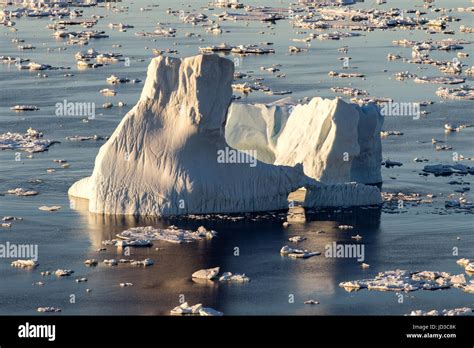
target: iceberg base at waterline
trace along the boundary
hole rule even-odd
[[[228,108],[231,102],[234,67],[232,61],[213,55],[200,55],[186,58],[159,57],[152,60],[148,68],[146,81],[138,102],[124,117],[110,138],[101,148],[96,158],[92,175],[77,182],[69,189],[69,195],[89,199],[89,211],[102,214],[163,216],[216,213],[241,213],[288,209],[288,194],[304,186],[308,191],[306,199],[309,205],[315,203],[322,206],[329,204],[347,205],[347,203],[381,204],[380,191],[375,187],[356,184],[336,184],[337,198],[325,199],[325,195],[330,194],[331,188],[304,174],[303,165],[288,166],[269,164],[253,159],[252,163],[219,161],[217,155],[229,147],[224,136],[224,129]]]

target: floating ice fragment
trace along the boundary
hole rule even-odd
[[[6,192],[9,194],[11,194],[19,196],[34,196],[39,194],[39,192],[32,190],[26,190],[22,188],[14,188],[16,189],[11,189]]]
[[[42,313],[46,313],[61,312],[61,310],[60,308],[52,307],[39,307],[38,306],[37,311]]]
[[[286,245],[281,248],[280,253],[281,255],[290,257],[291,258],[308,258],[314,256],[320,255],[322,253],[315,251],[317,252],[307,251],[309,250],[294,249]]]
[[[220,268],[219,267],[214,267],[216,268],[202,269],[197,271],[192,274],[192,278],[202,279],[206,279],[211,280],[216,278],[220,270]]]
[[[306,237],[298,236],[292,236],[294,237],[290,237],[289,240],[291,242],[301,242],[307,239]]]
[[[61,206],[41,206],[37,209],[44,211],[54,212],[60,210],[61,208]]]
[[[241,283],[250,281],[250,278],[244,274],[234,274],[230,272],[224,272],[220,278],[219,279],[220,282],[241,282]]]
[[[58,277],[70,276],[75,271],[68,269],[57,269],[54,274]]]
[[[126,230],[116,236],[127,241],[138,240],[145,240],[149,241],[158,240],[176,243],[186,243],[201,240],[214,238],[218,233],[212,230],[208,230],[201,226],[195,231],[179,229],[174,226],[164,229],[155,228],[151,226],[145,227],[137,227]]]
[[[106,265],[110,266],[114,266],[118,265],[118,261],[114,259],[106,259],[102,262]]]
[[[12,267],[23,268],[34,268],[38,266],[39,265],[37,261],[31,260],[15,260],[17,261],[13,261],[11,264]]]

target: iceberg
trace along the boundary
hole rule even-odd
[[[307,206],[335,204],[344,205],[348,203],[381,204],[379,188],[357,184],[336,184],[328,186],[305,174],[302,164],[279,164],[267,163],[252,158],[248,161],[239,161],[219,155],[231,153],[224,132],[228,111],[232,99],[233,61],[213,55],[199,55],[185,58],[158,57],[153,59],[148,67],[147,76],[139,101],[124,117],[108,141],[101,147],[96,159],[92,175],[73,184],[68,191],[70,196],[89,199],[89,212],[105,214],[163,216],[218,213],[240,213],[288,209],[288,195],[303,186],[307,189]],[[335,190],[336,198],[322,197],[322,195],[333,195]],[[249,156],[237,156],[248,160]],[[231,149],[238,155],[240,151]],[[292,135],[301,138],[302,134]]]
[[[301,163],[307,176],[324,183],[335,183],[356,182],[366,184],[376,184],[382,182],[380,163],[382,162],[382,150],[380,134],[383,123],[383,117],[375,104],[359,106],[354,104],[349,104],[338,98],[332,100],[315,97],[306,104],[291,104],[286,101],[283,105],[277,102],[272,104],[247,104],[235,103],[230,106],[225,131],[226,140],[230,146],[243,151],[255,151],[259,160],[266,163],[291,166]]]

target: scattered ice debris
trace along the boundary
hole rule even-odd
[[[311,258],[309,257],[320,255],[321,253],[316,251],[316,252],[305,250],[298,249],[294,249],[286,245],[281,248],[280,253],[283,256],[287,256],[291,258]]]
[[[229,52],[231,51],[233,47],[225,43],[222,43],[222,44],[211,46],[204,47],[200,47],[199,50],[203,53],[225,52]]]
[[[370,268],[370,265],[366,263],[363,263],[360,265],[362,269],[366,269]]]
[[[51,273],[50,271],[44,271],[39,274],[44,277],[44,276],[48,276],[52,274]]]
[[[443,98],[447,99],[462,100],[474,100],[474,87],[463,85],[461,86],[456,88],[447,88],[441,87],[436,91],[436,95]]]
[[[364,78],[365,76],[364,74],[358,73],[341,73],[333,71],[328,72],[328,76],[332,77],[347,78]]]
[[[7,132],[7,133],[0,134],[0,149],[2,150],[6,149],[19,150],[34,153],[47,151],[50,146],[59,142],[46,139],[42,139],[43,133],[40,132],[31,128],[29,128],[25,134]]]
[[[425,77],[416,77],[414,80],[415,83],[424,83],[443,84],[460,84],[465,82],[465,78],[451,77],[429,77],[423,76]]]
[[[368,96],[369,94],[367,91],[355,88],[349,87],[332,87],[331,90],[336,93],[340,93],[345,95],[354,97],[355,96]]]
[[[115,96],[117,92],[114,90],[107,88],[103,89],[102,88],[99,92],[103,95],[108,97],[111,96]]]
[[[171,310],[171,314],[174,315],[190,315],[213,316],[221,316],[224,314],[223,313],[210,308],[203,307],[202,304],[197,304],[193,306],[189,306],[187,302],[185,302]]]
[[[202,316],[223,316],[223,313],[221,312],[208,307],[202,307],[199,311],[199,315]]]
[[[276,52],[274,51],[276,50],[267,48],[259,47],[256,45],[239,45],[232,48],[231,52],[235,54],[243,55],[256,54],[254,55],[267,54],[272,54]]]
[[[304,304],[315,305],[319,304],[321,302],[312,299],[304,301]]]
[[[1,223],[0,227],[7,228],[11,228],[12,224],[10,223]]]
[[[141,260],[130,260],[130,264],[133,266],[141,266],[146,267],[154,265],[154,261],[152,259],[148,258],[145,259],[140,261]]]
[[[34,105],[16,105],[12,107],[9,109],[20,112],[25,111],[36,111],[40,108]]]
[[[354,227],[350,225],[339,225],[338,228],[342,230],[346,230],[353,229]]]
[[[122,283],[118,284],[121,286],[119,287],[126,287],[133,286],[133,283],[127,282]]]
[[[114,266],[118,265],[118,261],[115,259],[106,259],[102,262],[106,265],[110,266]]]
[[[289,240],[291,242],[301,242],[307,239],[306,237],[298,236],[292,236],[294,237],[290,237]]]
[[[52,307],[38,307],[37,310],[37,312],[44,313],[52,313],[61,312],[61,310],[60,308]]]
[[[67,136],[66,139],[72,141],[84,141],[93,140],[97,141],[102,140],[106,140],[109,138],[107,137],[103,137],[98,135],[88,136],[82,136],[76,135],[74,136]]]
[[[88,279],[84,277],[80,278],[78,278],[75,280],[77,283],[86,282],[88,281]]]
[[[59,269],[55,271],[54,274],[58,277],[70,276],[75,271],[68,269]]]
[[[37,286],[43,286],[46,284],[44,282],[38,281],[33,283],[32,284],[32,285]]]
[[[353,239],[357,241],[359,241],[363,239],[363,237],[358,234],[354,236],[351,236],[351,239]]]
[[[464,307],[460,308],[456,308],[448,310],[449,309],[442,309],[441,313],[436,310],[425,311],[421,310],[414,310],[410,312],[409,316],[437,316],[441,315],[446,316],[471,316],[473,315],[473,311],[471,308],[467,307]]]
[[[345,282],[341,282],[339,286],[350,292],[356,290],[365,289],[379,291],[403,291],[407,292],[421,290],[429,290],[448,289],[452,287],[459,288],[466,292],[470,292],[471,288],[474,292],[474,283],[466,283],[463,275],[452,275],[446,272],[435,272],[429,271],[415,272],[411,272],[404,270],[396,270],[394,271],[379,272],[374,279],[367,279]]]
[[[417,77],[417,75],[409,73],[408,71],[404,71],[406,72],[401,72],[394,74],[395,80],[400,81],[404,81],[408,79],[413,79]]]
[[[242,282],[240,283],[246,282],[250,282],[250,278],[244,274],[234,274],[230,272],[225,272],[219,277],[219,281],[222,282]]]
[[[288,221],[284,221],[286,222],[283,222],[282,226],[285,228],[289,227],[290,225]]]
[[[10,194],[18,196],[34,196],[39,194],[39,192],[32,190],[28,190],[21,188],[14,188],[16,189],[11,189],[7,191],[7,194]]]
[[[381,137],[396,136],[400,136],[404,134],[404,133],[400,131],[396,131],[390,130],[388,131],[381,131]]]
[[[106,79],[106,81],[107,83],[115,85],[116,84],[127,83],[131,83],[133,84],[141,82],[141,80],[137,79],[131,79],[127,78],[119,77],[115,75],[112,75]]]
[[[155,228],[151,226],[146,227],[134,227],[117,234],[117,237],[127,241],[140,240],[146,240],[151,241],[158,240],[176,243],[186,243],[200,240],[213,239],[218,233],[212,230],[208,230],[201,226],[195,231],[180,229],[174,225],[164,229]]]
[[[44,211],[54,212],[60,210],[61,208],[61,206],[41,206],[37,209]]]
[[[214,268],[206,269],[202,269],[197,271],[192,274],[192,278],[212,280],[216,278],[220,270],[219,266]]]
[[[35,268],[39,265],[37,261],[33,260],[15,260],[17,261],[13,261],[11,264],[12,267],[21,268]]]
[[[97,266],[98,263],[97,260],[93,259],[86,259],[88,260],[84,261],[84,265],[92,267]]]
[[[465,267],[471,262],[470,259],[464,258],[462,258],[458,260],[457,259],[456,263],[464,267]]]
[[[460,132],[462,129],[470,127],[470,125],[465,124],[459,125],[455,125],[448,123],[444,125],[444,127],[446,132]]]

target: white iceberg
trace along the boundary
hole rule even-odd
[[[349,104],[338,98],[332,100],[315,97],[306,104],[294,105],[287,99],[271,104],[256,104],[252,105],[235,103],[230,106],[225,130],[226,140],[230,146],[243,151],[255,151],[258,160],[268,163],[293,166],[298,163],[303,164],[305,175],[325,183],[357,182],[371,184],[382,182],[380,166],[382,159],[382,151],[380,133],[383,122],[383,118],[375,104],[371,104],[360,107],[354,104]]]
[[[381,204],[380,191],[375,187],[354,184],[327,186],[304,174],[302,164],[291,167],[264,163],[249,157],[252,163],[219,160],[220,153],[229,149],[223,133],[228,108],[231,102],[234,67],[230,60],[213,55],[200,55],[181,59],[160,56],[151,61],[142,93],[138,102],[125,116],[110,138],[100,149],[92,175],[77,182],[69,190],[69,195],[89,199],[89,211],[103,214],[160,216],[215,213],[237,213],[288,209],[288,194],[301,187],[306,187],[308,192],[305,206],[358,205]]]

